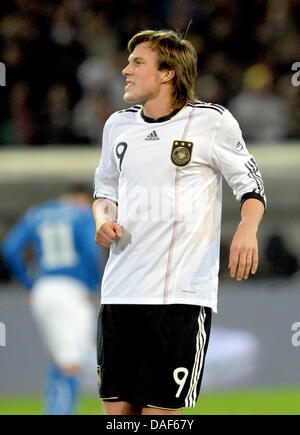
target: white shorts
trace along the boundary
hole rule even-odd
[[[95,319],[95,308],[90,299],[88,289],[78,280],[64,276],[56,276],[54,277],[45,277],[38,280],[35,284],[31,292],[31,304],[33,315],[38,325],[43,340],[54,362],[60,367],[64,369],[74,365],[83,366],[90,350],[94,343],[96,326]]]

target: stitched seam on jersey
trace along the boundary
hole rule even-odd
[[[179,195],[178,190],[180,175],[180,169],[176,167],[175,186],[175,218],[173,226],[172,236],[170,245],[169,250],[165,280],[163,295],[163,304],[166,304],[168,300],[168,287],[170,278],[173,256],[173,252],[175,244],[176,239],[178,222],[177,217],[178,217],[179,199]],[[183,134],[182,140],[185,140],[187,136],[193,116],[194,109],[193,107],[189,115],[189,119],[185,127]]]

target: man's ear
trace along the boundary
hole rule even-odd
[[[162,83],[166,83],[170,81],[174,78],[175,74],[175,71],[173,70],[165,70],[162,72],[162,76],[161,81]]]

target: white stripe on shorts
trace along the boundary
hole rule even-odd
[[[185,399],[185,407],[194,407],[196,403],[197,397],[197,386],[203,365],[204,351],[206,341],[205,322],[206,315],[204,307],[200,307],[200,313],[198,319],[199,329],[196,338],[196,351],[194,364],[191,377],[190,387],[187,395]]]

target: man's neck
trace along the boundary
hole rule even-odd
[[[156,118],[149,117],[145,115],[144,111],[142,111],[141,115],[145,122],[151,123],[164,122],[169,120],[175,116],[182,108],[183,107],[179,107],[170,112],[166,115]]]
[[[175,107],[173,107],[171,102],[171,98],[165,98],[161,99],[157,99],[148,101],[143,104],[143,112],[146,117],[151,118],[156,120],[160,118],[169,115],[173,110],[174,112]]]

